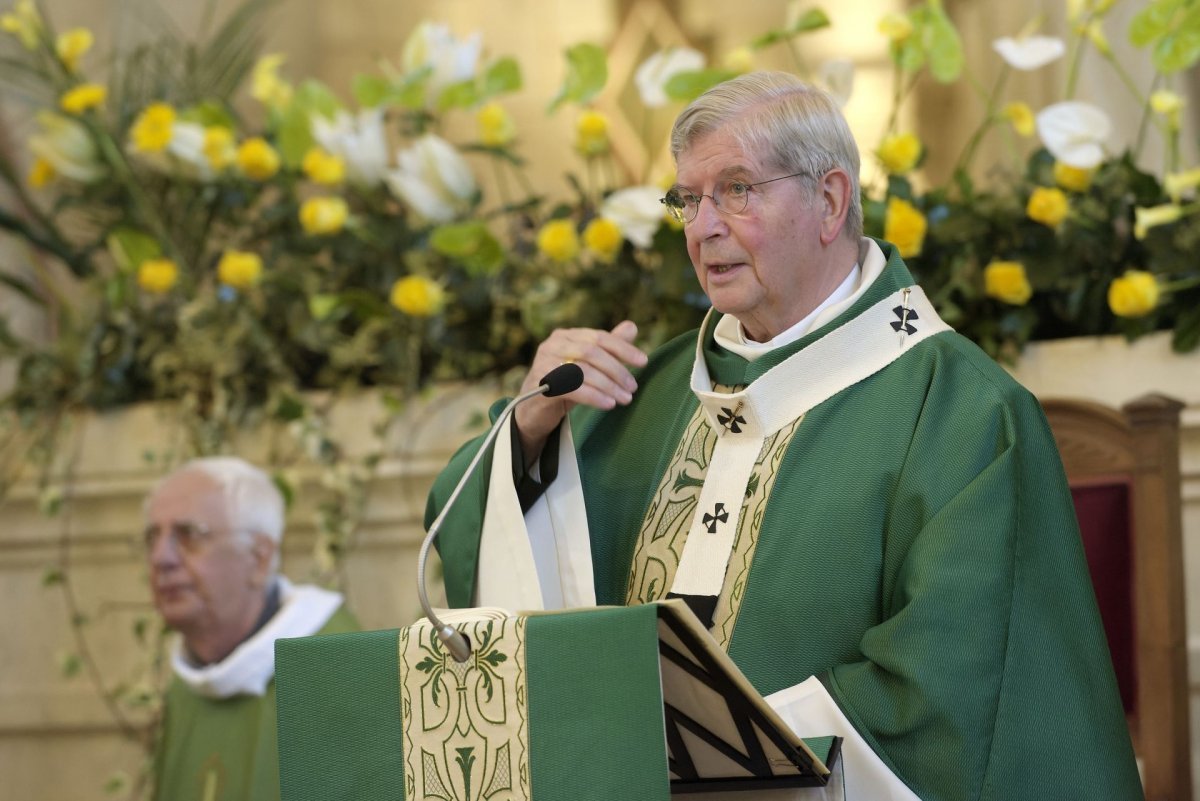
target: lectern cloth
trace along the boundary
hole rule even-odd
[[[157,757],[157,790],[154,798],[176,801],[269,801],[280,798],[276,716],[276,688],[274,680],[268,681],[262,694],[243,693],[224,698],[211,698],[196,692],[176,675],[172,679],[166,694],[163,740]],[[314,626],[309,633],[322,634],[352,631],[358,628],[354,618],[344,607],[340,607],[320,625]],[[278,615],[286,613],[287,596]]]
[[[951,331],[928,338],[894,362],[807,412],[780,458],[727,646],[730,656],[764,697],[817,676],[857,731],[898,777],[923,799],[1138,798],[1142,795],[1065,479],[1048,426],[1036,400],[975,346]],[[688,385],[695,357],[695,335],[685,335],[657,350],[639,375],[634,403],[608,412],[576,408],[571,419],[591,546],[596,599],[601,605],[625,602],[635,548],[650,503],[698,404]],[[808,348],[914,280],[892,246],[882,242],[888,266],[850,308],[796,342],[751,362],[721,349],[705,331],[702,356],[715,384],[750,385],[776,364]],[[447,520],[440,537],[450,603],[471,604],[479,533],[487,498],[487,463]],[[432,491],[427,521],[445,499],[478,445],[476,440],[457,454]]]

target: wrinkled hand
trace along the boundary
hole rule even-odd
[[[584,383],[580,388],[566,395],[554,398],[536,397],[522,404],[515,412],[515,421],[519,431],[526,461],[531,463],[539,456],[547,438],[575,404],[582,404],[605,410],[630,403],[638,385],[627,366],[642,367],[647,363],[647,355],[632,344],[637,335],[637,326],[629,320],[620,323],[610,332],[586,328],[557,329],[540,345],[521,389],[522,393],[535,389],[549,371],[570,360],[583,369]]]

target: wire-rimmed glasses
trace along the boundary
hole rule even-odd
[[[751,183],[734,180],[727,180],[719,182],[714,186],[712,194],[697,193],[680,186],[672,187],[660,201],[678,222],[687,224],[696,218],[702,198],[709,197],[719,211],[731,215],[741,214],[747,207],[751,189],[768,183],[809,174],[806,171]]]

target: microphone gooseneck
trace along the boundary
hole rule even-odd
[[[467,638],[451,626],[442,622],[433,611],[428,599],[426,583],[426,565],[429,551],[445,518],[459,496],[466,483],[473,474],[484,453],[488,450],[506,419],[520,403],[538,396],[557,397],[574,391],[582,385],[584,377],[582,369],[576,364],[567,362],[548,372],[542,379],[538,387],[511,400],[501,412],[438,515],[430,526],[420,548],[418,559],[418,590],[419,600],[426,617],[434,627],[437,636],[456,661],[463,662],[470,657],[472,648]]]

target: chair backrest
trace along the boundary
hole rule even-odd
[[[1190,801],[1192,794],[1179,445],[1179,417],[1183,404],[1161,395],[1149,395],[1128,403],[1119,410],[1088,401],[1061,399],[1042,399],[1073,493],[1092,576],[1110,644],[1135,747],[1141,764],[1147,801]]]

